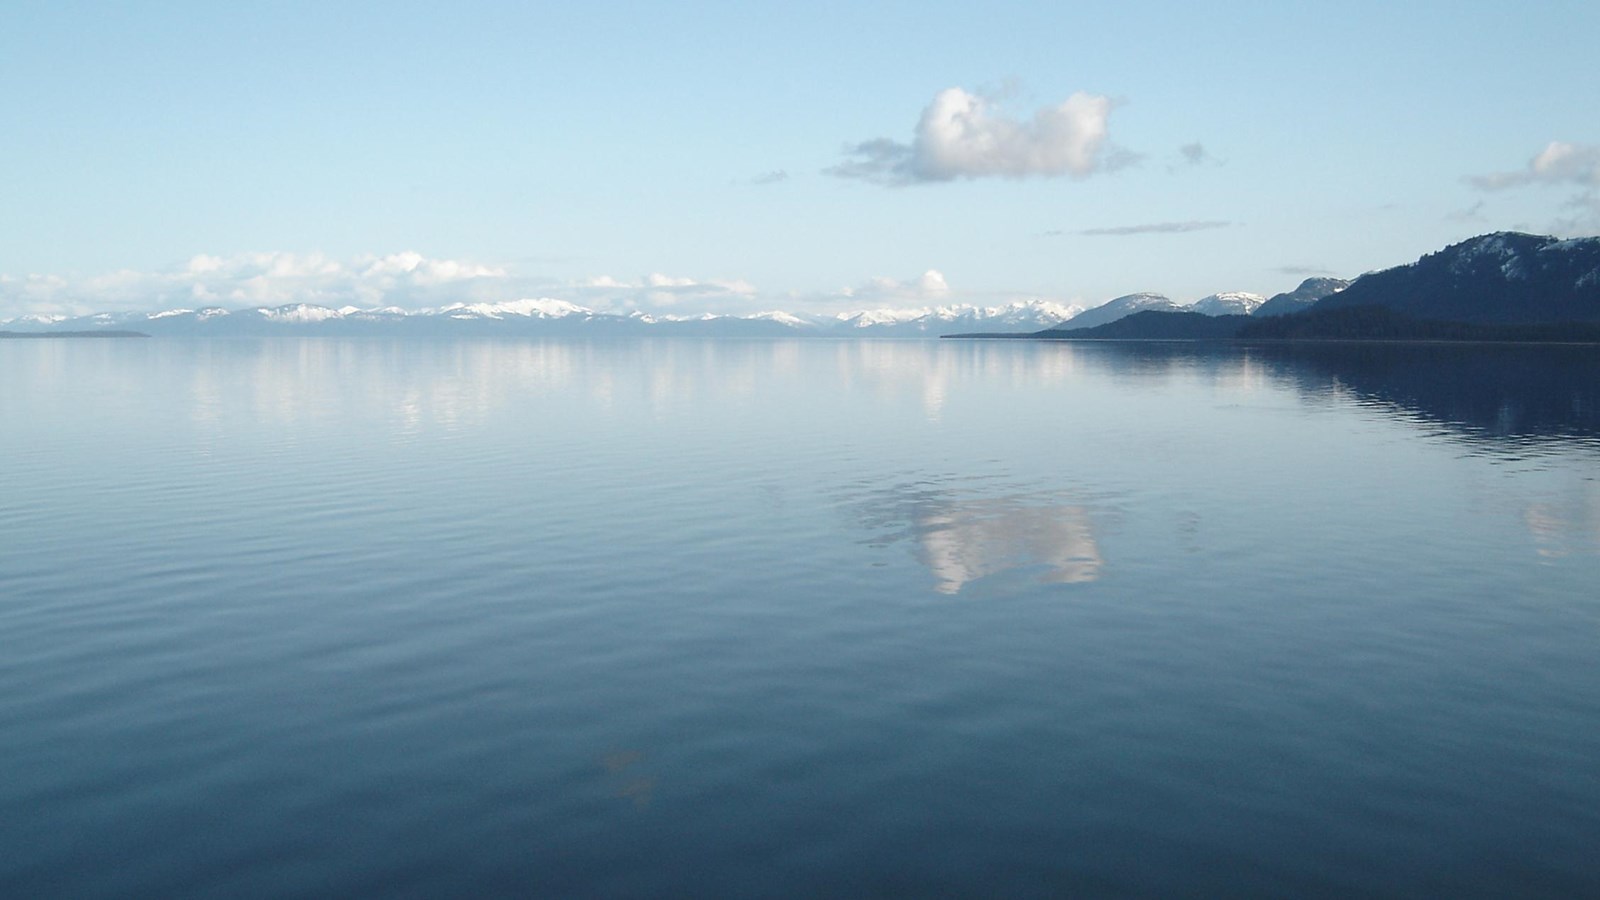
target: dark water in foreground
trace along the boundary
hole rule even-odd
[[[570,343],[198,342],[155,341],[0,344],[0,896],[545,895],[1591,894],[1600,890],[1600,359],[1594,350],[1413,348],[1284,352],[994,343]]]

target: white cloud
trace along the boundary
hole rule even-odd
[[[504,269],[463,261],[429,258],[413,251],[341,261],[319,254],[264,252],[230,256],[196,255],[177,267],[156,271],[123,270],[80,278],[38,275],[0,280],[0,319],[30,313],[77,315],[100,312],[141,311],[213,305],[231,308],[307,303],[337,307],[391,305],[413,307],[519,296],[531,286],[528,279],[515,279]]]
[[[1525,169],[1515,171],[1468,177],[1467,181],[1480,189],[1494,190],[1540,184],[1600,187],[1600,145],[1576,144],[1554,140],[1529,161]]]
[[[607,275],[587,279],[573,287],[584,299],[585,304],[597,309],[620,310],[679,310],[691,304],[696,312],[743,312],[757,293],[755,286],[741,279],[722,279],[700,280],[690,277],[651,273],[633,282],[620,280]]]
[[[202,275],[220,270],[226,265],[226,261],[219,257],[201,254],[191,258],[186,267],[187,271],[196,275]]]
[[[937,270],[929,269],[916,279],[904,281],[882,276],[873,277],[858,286],[842,288],[837,296],[857,301],[885,302],[890,301],[907,301],[926,302],[947,299],[951,293],[951,289],[944,275]]]
[[[409,280],[418,284],[444,284],[478,278],[504,279],[508,274],[505,269],[453,260],[435,260],[424,257],[418,253],[409,251],[382,257],[365,257],[357,263],[366,263],[361,275],[367,279],[389,279],[393,284]]]
[[[604,311],[663,310],[702,312],[749,312],[758,296],[757,287],[743,279],[703,279],[656,272],[630,280],[601,275],[566,283],[517,275],[506,268],[469,261],[433,258],[408,251],[341,260],[316,253],[261,252],[226,256],[200,254],[168,269],[155,271],[122,270],[85,277],[0,274],[0,321],[25,314],[75,315],[128,311],[144,312],[217,306],[229,309],[278,306],[301,303],[332,307],[424,309],[459,304],[502,303],[532,296],[552,297]]]
[[[1557,234],[1592,234],[1600,230],[1600,144],[1578,144],[1553,140],[1529,161],[1524,169],[1469,177],[1465,181],[1482,190],[1491,191],[1541,185],[1579,189],[1562,204],[1563,211],[1548,227]]]
[[[161,271],[121,270],[88,277],[0,274],[0,321],[31,314],[74,316],[105,312],[149,312],[217,306],[232,310],[303,303],[334,308],[439,309],[453,305],[514,304],[530,296],[612,313],[747,314],[774,307],[796,312],[833,313],[864,310],[922,310],[945,305],[1006,303],[1021,299],[1010,295],[956,291],[941,271],[933,268],[911,277],[872,277],[848,287],[811,292],[764,293],[749,281],[736,278],[701,278],[658,271],[626,279],[603,274],[565,282],[521,276],[496,266],[405,252],[341,260],[321,254],[250,253],[231,256],[199,255]]]
[[[1067,176],[1084,177],[1115,164],[1124,164],[1134,158],[1126,154],[1106,154],[1109,116],[1114,104],[1107,96],[1076,92],[1059,104],[1037,110],[1030,119],[1022,120],[1006,115],[984,96],[954,87],[941,91],[923,111],[910,144],[879,137],[846,148],[847,160],[826,170],[827,174],[895,185],[986,177],[1026,178]]]

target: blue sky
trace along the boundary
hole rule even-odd
[[[1489,230],[1600,234],[1600,70],[1592,56],[1600,3],[1549,3],[877,4],[71,4],[9,1],[0,11],[0,314],[305,300],[362,305],[547,296],[608,308],[744,311],[1045,299],[1089,304],[1148,289],[1185,301],[1224,289],[1276,293],[1317,272],[1354,277]]]

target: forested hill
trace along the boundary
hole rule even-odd
[[[1319,300],[1312,309],[1320,311],[1365,306],[1382,307],[1416,319],[1475,323],[1518,324],[1570,322],[1600,322],[1600,237],[1559,240],[1553,237],[1504,232],[1479,236],[1422,257],[1416,262],[1362,276],[1344,290]]]

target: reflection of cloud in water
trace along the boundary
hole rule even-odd
[[[1043,583],[1063,584],[1088,582],[1099,578],[1102,561],[1086,509],[1075,506],[1032,506],[1010,499],[938,503],[920,515],[915,524],[922,559],[938,581],[937,591],[956,595],[969,583],[989,575],[1014,569],[1041,567],[1048,569],[1038,579]]]
[[[1587,482],[1574,493],[1560,499],[1529,504],[1524,510],[1523,519],[1540,556],[1552,559],[1564,557],[1576,552],[1600,553],[1600,488],[1592,482]]]
[[[614,798],[631,800],[635,807],[642,809],[649,805],[656,787],[657,779],[653,776],[640,774],[635,767],[643,760],[643,753],[636,750],[622,750],[604,754],[600,760],[608,775],[616,785],[611,793]]]
[[[1002,573],[1033,571],[1039,584],[1072,584],[1097,580],[1104,564],[1094,532],[1094,521],[1087,506],[1048,493],[993,496],[962,496],[958,490],[930,487],[923,484],[874,491],[856,505],[864,527],[875,536],[869,542],[880,547],[901,541],[914,541],[917,559],[933,574],[938,592],[955,595],[979,580]]]

